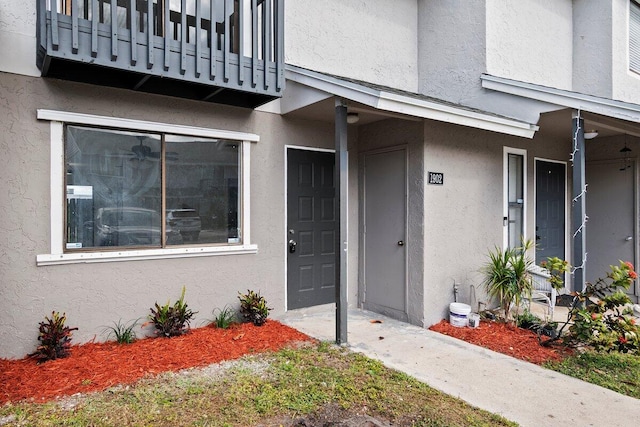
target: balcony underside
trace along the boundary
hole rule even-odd
[[[188,41],[184,33],[182,41],[125,28],[115,28],[111,25],[44,10],[43,6],[39,11],[37,64],[43,76],[125,89],[248,108],[254,108],[282,96],[284,81],[283,64],[278,56],[266,55],[274,60],[264,61],[259,50],[248,48],[251,57],[244,56],[242,48],[236,48],[237,54],[229,46],[229,41],[221,45],[207,37]]]

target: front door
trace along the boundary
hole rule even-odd
[[[561,259],[566,259],[565,250],[565,222],[566,218],[565,211],[566,189],[566,167],[564,163],[536,160],[536,234],[535,261],[538,265],[549,257],[557,257]]]
[[[586,275],[586,281],[593,283],[599,278],[603,278],[610,270],[610,265],[618,265],[620,260],[634,263],[636,244],[634,240],[635,232],[634,218],[636,217],[634,191],[635,163],[628,167],[617,161],[587,163],[586,168],[587,191],[586,196],[586,210],[588,217],[586,229],[586,250],[587,254]],[[627,292],[634,302],[638,302],[638,284],[636,280]]]
[[[364,294],[362,302],[365,309],[380,313],[401,320],[407,321],[406,302],[407,295],[406,270],[406,212],[407,196],[406,149],[391,150],[364,154],[364,213],[363,217],[364,267],[363,282]]]
[[[293,309],[335,302],[335,263],[336,259],[335,246],[339,225],[335,204],[334,171],[335,155],[332,153],[288,148],[287,153],[287,228],[286,232],[287,268],[287,308]]]

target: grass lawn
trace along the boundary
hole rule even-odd
[[[560,362],[546,362],[545,367],[582,380],[592,383],[635,398],[640,399],[640,355],[635,355],[612,352],[612,353],[585,352],[568,358]]]
[[[380,363],[342,348],[323,343],[271,353],[253,355],[234,361],[147,378],[129,386],[120,386],[100,392],[81,395],[43,404],[27,403],[8,404],[0,407],[0,426],[81,426],[89,425],[112,426],[257,426],[328,425],[358,416],[367,415],[397,426],[510,426],[517,425],[498,416],[470,406],[462,401],[437,391],[402,373],[386,368]]]

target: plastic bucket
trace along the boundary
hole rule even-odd
[[[450,304],[449,308],[450,314],[450,325],[457,327],[464,327],[468,326],[468,317],[471,312],[471,308],[469,305],[461,303],[454,303],[456,302]]]
[[[470,315],[469,313],[468,319],[469,327],[475,328],[479,327],[480,321],[480,315],[476,313],[471,313]]]

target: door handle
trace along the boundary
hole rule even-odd
[[[404,246],[404,241],[401,240],[397,242],[398,246]]]
[[[624,240],[628,241],[632,241],[633,239],[633,237],[631,236],[629,236]]]
[[[289,251],[291,253],[295,253],[297,245],[297,242],[292,239],[288,241]]]

